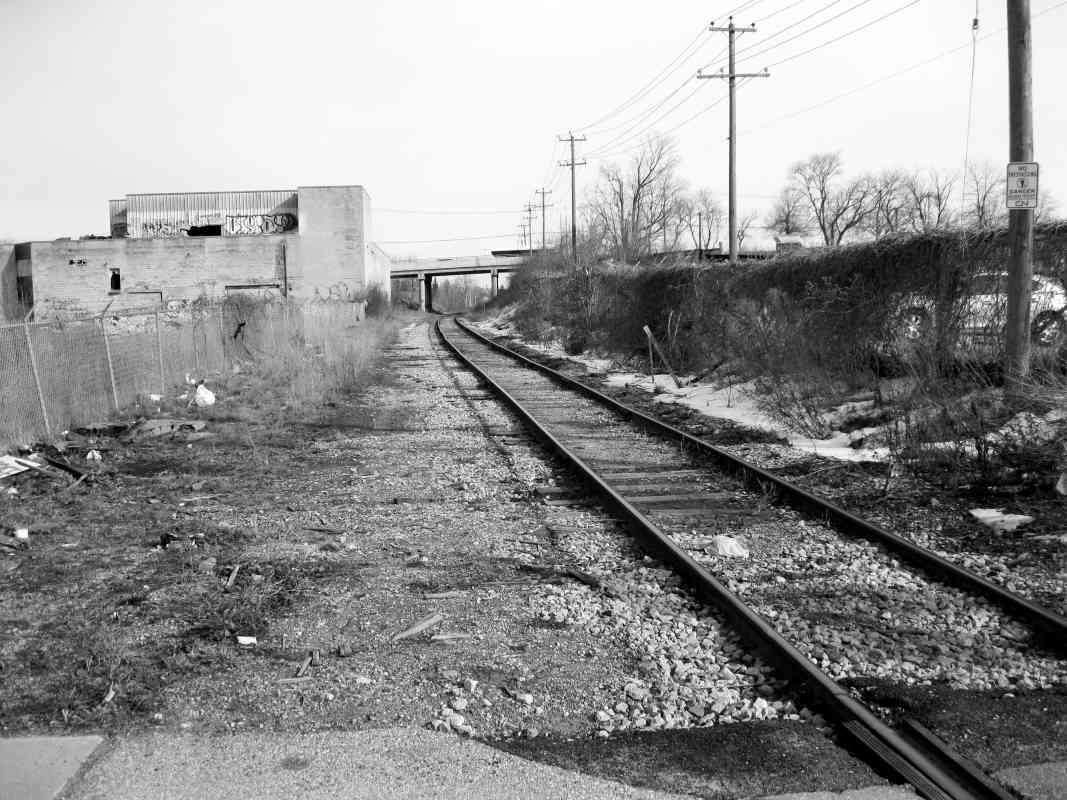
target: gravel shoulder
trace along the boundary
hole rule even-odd
[[[218,388],[219,404],[209,412],[171,408],[166,415],[206,423],[202,431],[126,443],[100,436],[104,461],[91,480],[69,490],[40,476],[18,476],[19,494],[2,499],[3,515],[31,528],[30,547],[0,554],[5,623],[0,643],[0,729],[6,735],[47,732],[232,734],[242,732],[306,733],[411,726],[442,736],[470,736],[501,748],[537,743],[522,756],[600,775],[604,759],[581,756],[624,736],[635,771],[614,777],[637,785],[686,786],[697,796],[725,798],[816,788],[840,790],[885,782],[832,743],[820,718],[792,703],[787,690],[654,562],[644,557],[595,504],[548,505],[537,489],[567,480],[472,377],[444,357],[425,321],[405,327],[382,359],[373,382],[343,402],[310,410],[286,407],[263,381],[239,374]],[[670,779],[649,777],[687,735],[696,754],[711,729],[732,741],[748,760],[678,759]],[[808,772],[768,769],[781,748],[772,732],[779,728],[797,759],[820,767]],[[255,645],[240,646],[237,636],[255,636]]]

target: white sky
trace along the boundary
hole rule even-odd
[[[391,255],[458,255],[516,246],[522,207],[544,183],[553,187],[550,232],[569,209],[568,180],[550,165],[564,153],[555,136],[593,121],[625,102],[716,21],[739,6],[738,25],[758,21],[758,31],[738,37],[738,47],[781,45],[737,67],[750,72],[771,64],[771,77],[752,81],[738,92],[741,210],[767,210],[791,163],[820,151],[841,150],[849,172],[923,166],[959,170],[963,159],[974,0],[920,0],[868,28],[777,67],[773,65],[905,6],[908,0],[672,0],[654,4],[596,0],[418,2],[399,0],[180,3],[55,0],[0,0],[5,36],[0,175],[0,238],[27,240],[107,232],[107,199],[140,192],[294,188],[299,185],[362,183],[375,207],[373,236]],[[1054,99],[1067,68],[1067,1],[1033,0],[1035,137],[1042,184],[1067,210],[1067,104]],[[978,42],[971,157],[1001,165],[1008,159],[1005,3],[979,0],[982,41]],[[724,102],[674,132],[688,182],[726,196],[726,106]],[[723,50],[726,35],[707,32],[690,60],[604,127],[627,121],[663,99]],[[725,94],[724,81],[707,80],[689,84],[645,121],[652,121],[699,85],[699,91],[652,130],[666,131]],[[961,45],[956,53],[791,119],[775,120]],[[617,131],[591,131],[578,156],[608,147]],[[511,212],[481,215],[388,213],[383,209]],[[601,162],[592,160],[580,170],[579,198]],[[506,238],[410,244],[401,241],[499,235]]]

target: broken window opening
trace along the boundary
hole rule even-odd
[[[120,270],[117,268],[110,269],[109,287],[109,291],[113,293],[117,293],[121,292],[121,277]]]
[[[190,237],[222,236],[222,224],[210,224],[208,225],[191,226],[186,233]]]

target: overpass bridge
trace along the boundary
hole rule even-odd
[[[432,287],[434,278],[475,274],[489,274],[491,279],[491,295],[495,297],[499,289],[499,273],[504,272],[512,272],[519,268],[528,258],[528,251],[496,251],[490,256],[477,256],[407,259],[393,259],[391,265],[391,279],[417,279],[419,287],[420,310],[432,310]]]

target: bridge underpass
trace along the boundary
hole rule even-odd
[[[490,291],[493,298],[499,293],[499,273],[510,273],[519,268],[526,260],[525,256],[494,256],[447,257],[403,260],[394,260],[391,269],[391,279],[416,279],[419,287],[419,302],[420,310],[433,311],[433,279],[437,277],[448,277],[478,274],[490,275]]]

